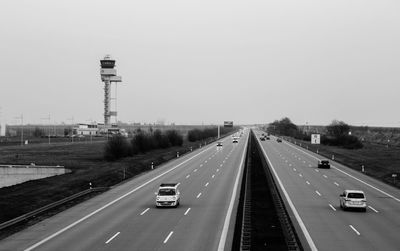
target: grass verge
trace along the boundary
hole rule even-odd
[[[295,141],[297,145],[301,145],[303,148],[307,148],[311,151],[316,152],[325,157],[331,160],[334,155],[334,160],[353,169],[361,172],[363,165],[364,167],[364,173],[368,175],[384,182],[390,185],[400,188],[400,177],[397,177],[397,181],[393,179],[392,174],[396,174],[400,176],[400,146],[392,146],[388,147],[383,145],[363,142],[364,146],[362,149],[351,150],[337,147],[322,145],[313,145],[308,142],[291,139],[286,139],[294,143]]]
[[[4,222],[89,188],[89,181],[95,187],[109,187],[117,184],[124,180],[131,178],[141,173],[151,169],[151,163],[154,163],[155,168],[162,163],[170,160],[176,158],[176,152],[183,154],[199,147],[199,142],[184,142],[183,147],[173,147],[166,149],[154,150],[148,153],[125,158],[114,162],[108,162],[104,160],[103,153],[105,142],[94,142],[90,143],[80,142],[82,143],[54,144],[48,145],[42,144],[38,145],[16,146],[0,147],[0,164],[23,164],[36,163],[36,165],[61,165],[73,171],[68,174],[30,181],[12,186],[6,187],[0,189],[0,205],[1,211],[0,218],[0,222]],[[53,215],[66,208],[60,208],[49,214]],[[81,201],[76,200],[68,206],[72,206]]]

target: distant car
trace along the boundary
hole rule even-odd
[[[356,209],[360,209],[365,212],[367,208],[366,197],[363,191],[359,190],[344,190],[344,191],[340,196],[340,207],[344,210],[351,208]]]
[[[265,140],[270,140],[270,137],[268,136],[264,137],[267,139]]]
[[[281,138],[277,138],[277,142],[281,143],[282,141],[282,139]]]
[[[217,145],[217,147],[222,147],[222,142],[218,142]]]
[[[265,136],[261,136],[260,139],[261,141],[265,141]]]
[[[329,169],[330,167],[330,165],[329,160],[320,160],[322,161],[318,161],[318,168],[325,168]]]
[[[180,203],[180,192],[178,189],[178,184],[176,183],[162,183],[156,193],[156,207],[178,207]]]
[[[234,138],[232,142],[234,143],[238,143],[238,139],[236,138]]]

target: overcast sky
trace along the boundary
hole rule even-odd
[[[316,0],[270,1],[198,0],[89,1],[77,0],[60,1],[50,0],[3,1],[0,10],[0,43],[1,61],[0,118],[11,124],[20,122],[16,117],[23,113],[25,123],[49,123],[45,118],[50,114],[51,122],[65,122],[86,123],[92,121],[103,122],[104,96],[103,84],[100,79],[100,59],[109,53],[116,61],[116,68],[123,81],[118,87],[118,119],[125,122],[154,122],[164,119],[167,123],[188,124],[218,124],[230,119],[237,123],[267,123],[287,116],[296,124],[312,124],[325,125],[336,119],[355,125],[384,126],[400,126],[400,0]]]

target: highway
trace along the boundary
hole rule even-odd
[[[5,239],[0,242],[0,250],[52,250],[176,250],[230,250],[233,233],[240,183],[249,133],[245,132],[238,143],[233,144],[231,137],[223,138],[223,148],[217,149],[216,142],[167,163],[162,166],[115,187],[107,192],[56,215]],[[179,208],[155,208],[155,193],[161,183],[178,182],[181,193],[181,201]]]
[[[285,192],[292,207],[293,218],[298,222],[298,230],[303,233],[303,238],[308,244],[308,248],[312,250],[400,250],[400,191],[354,170],[332,161],[330,169],[317,169],[317,161],[324,158],[286,141],[278,143],[275,137],[265,141],[260,140],[261,131],[256,131],[258,142],[262,147],[263,151],[281,187]],[[357,189],[362,190],[366,193],[368,209],[366,213],[358,211],[344,211],[340,208],[339,195],[345,189]]]

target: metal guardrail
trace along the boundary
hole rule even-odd
[[[80,197],[86,195],[90,193],[95,192],[105,191],[109,189],[108,187],[101,187],[97,188],[93,188],[85,190],[65,198],[40,208],[25,214],[11,220],[4,222],[0,224],[0,230],[2,230],[19,223],[23,221],[27,220],[49,210]]]
[[[267,180],[268,180],[268,184],[274,205],[275,206],[279,221],[282,227],[283,234],[285,238],[288,249],[289,250],[297,251],[304,250],[298,237],[295,229],[286,208],[282,197],[279,191],[278,187],[265,158],[261,157],[262,161],[263,167],[265,171]],[[256,148],[260,155],[263,156],[260,143],[256,138],[255,134],[256,133],[252,132],[252,136],[253,136],[256,143]]]
[[[248,147],[247,156],[246,172],[245,177],[244,194],[242,218],[241,235],[240,247],[240,251],[244,251],[251,250],[251,234],[252,230],[251,217],[252,211],[251,204],[251,168],[252,170],[251,164],[252,162],[251,147]],[[251,145],[252,138],[250,135],[249,140],[249,145]]]

